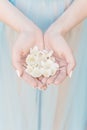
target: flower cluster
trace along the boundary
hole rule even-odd
[[[33,77],[37,78],[38,77],[42,76],[46,77],[53,76],[59,68],[59,64],[57,63],[56,62],[55,58],[53,56],[53,51],[51,50],[52,51],[42,50],[42,51],[38,49],[38,47],[36,46],[32,49],[31,47],[30,52],[26,59],[27,66],[26,68],[26,72]]]

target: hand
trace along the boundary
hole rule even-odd
[[[25,60],[29,52],[30,48],[33,48],[34,46],[38,46],[38,47],[41,51],[43,48],[43,35],[41,31],[36,27],[37,28],[32,29],[31,33],[30,31],[27,31],[20,33],[18,38],[16,42],[13,47],[12,54],[12,60],[14,68],[16,69],[19,74],[19,76],[29,83],[30,84],[35,87],[38,87],[39,85],[39,87],[43,85],[40,81],[40,80],[37,79],[32,77],[28,74],[25,72],[25,69],[26,65]]]
[[[64,66],[61,70],[60,73],[58,73],[54,76],[50,78],[47,81],[48,84],[53,82],[54,83],[57,85],[63,81],[66,77],[68,74],[68,77],[73,70],[75,66],[75,60],[71,49],[68,45],[63,36],[56,31],[58,29],[54,28],[56,27],[52,25],[45,33],[44,35],[44,39],[45,49],[49,50],[53,50],[54,52],[54,57],[55,55],[56,59],[60,59],[59,61],[60,67],[62,63],[63,67]]]

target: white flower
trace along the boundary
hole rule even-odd
[[[36,78],[36,77],[40,77],[41,75],[40,69],[36,67],[37,68],[34,68],[31,74],[32,76]]]
[[[30,50],[30,54],[34,54],[33,55],[37,54],[38,50],[38,47],[36,46],[32,49],[31,47]]]
[[[33,69],[33,67],[31,66],[27,66],[26,72],[29,74],[32,73]]]
[[[42,50],[42,51],[37,48],[39,47],[35,46],[32,50],[32,47],[30,50],[30,54],[27,56],[26,61],[27,65],[26,72],[32,76],[35,77],[39,77],[43,75],[45,77],[53,76],[59,68],[59,64],[57,63],[56,62],[55,58],[53,56],[53,51],[51,50],[52,51]]]
[[[45,77],[47,77],[51,76],[51,70],[49,69],[45,69],[43,73],[44,78]]]
[[[49,58],[53,55],[53,51],[52,50],[47,53],[47,57]]]

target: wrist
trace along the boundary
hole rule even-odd
[[[68,31],[68,27],[64,27],[66,26],[63,24],[65,22],[61,21],[60,23],[60,20],[58,20],[54,22],[48,29],[45,33],[47,35],[51,35],[58,34],[64,36],[66,35]],[[67,29],[66,30],[66,28],[67,28]]]
[[[19,33],[26,32],[34,32],[40,29],[31,21],[29,20],[25,21],[27,22],[23,22],[25,23],[21,25],[18,31]]]
[[[67,29],[66,31],[62,23],[55,23],[53,26],[53,32],[54,32],[60,35],[65,36],[67,32]]]
[[[34,40],[36,39],[40,39],[38,38],[43,36],[43,35],[41,30],[37,27],[38,28],[34,28],[30,30],[31,29],[25,29],[21,31],[20,30],[19,36],[22,37],[26,37],[24,38],[29,40],[30,38]]]
[[[20,34],[25,34],[30,36],[30,34],[33,34],[38,35],[36,34],[41,33],[40,29],[37,27],[33,27],[27,26],[27,28],[24,28],[19,31]]]

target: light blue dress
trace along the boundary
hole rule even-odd
[[[68,42],[74,51],[75,56],[77,61],[77,66],[75,70],[71,79],[66,79],[66,81],[60,86],[51,86],[45,91],[41,91],[37,89],[34,89],[24,81],[18,78],[12,66],[11,61],[11,54],[12,40],[13,40],[15,36],[15,32],[3,23],[0,23],[0,130],[87,130],[87,40],[86,36],[87,32],[87,23],[85,20],[82,24],[76,27],[72,30],[69,33],[66,38]],[[38,26],[40,27],[43,32],[45,32],[50,25],[58,18],[62,15],[62,14],[70,5],[74,1],[70,0],[12,0],[14,1],[9,1],[21,11]]]

